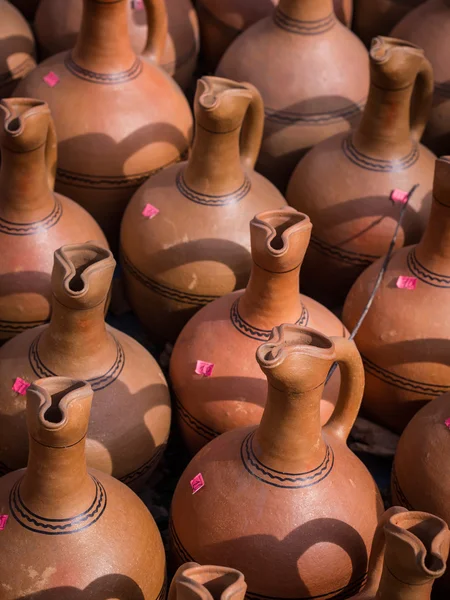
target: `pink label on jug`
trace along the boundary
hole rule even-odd
[[[403,276],[399,276],[396,283],[397,288],[402,289],[411,290],[415,290],[416,288],[417,282],[417,278],[413,277]]]
[[[201,473],[200,473],[190,481],[190,484],[192,489],[192,493],[194,494],[198,492],[199,490],[205,486],[205,483],[203,477]]]
[[[150,219],[154,218],[160,211],[157,208],[150,204],[146,204],[142,212],[142,215],[147,218]]]
[[[401,203],[403,204],[407,202],[408,198],[408,192],[398,189],[394,189],[391,193],[390,197],[393,202],[397,203]]]
[[[0,515],[0,531],[4,530],[8,519],[10,517],[7,515]]]
[[[59,82],[60,81],[59,77],[53,72],[51,70],[48,74],[43,77],[44,82],[50,87],[52,88],[56,86]]]
[[[30,384],[24,380],[18,377],[15,381],[12,387],[12,390],[22,395],[25,395],[28,388],[29,388]]]
[[[206,362],[199,360],[198,360],[196,364],[195,373],[201,375],[205,377],[209,377],[211,376],[213,371],[214,365],[213,363]]]
[[[131,0],[131,5],[134,10],[143,10],[144,8],[144,4],[143,0]]]
[[[446,427],[450,429],[450,418],[449,418],[445,420],[445,425],[448,426]]]

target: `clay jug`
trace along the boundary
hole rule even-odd
[[[113,598],[131,600],[161,599],[165,597],[165,560],[163,544],[154,520],[140,499],[119,481],[99,471],[86,469],[85,443],[93,391],[88,383],[64,377],[51,377],[37,380],[27,390],[27,424],[29,435],[28,467],[0,478],[0,512],[2,516],[0,576],[2,600],[53,598],[68,600]]]
[[[52,279],[52,315],[49,325],[37,327],[14,338],[0,349],[0,461],[5,469],[11,470],[24,467],[27,459],[27,437],[24,400],[12,387],[16,376],[30,382],[39,377],[63,374],[88,381],[95,392],[86,450],[88,465],[112,475],[135,489],[144,483],[160,459],[170,429],[170,400],[166,381],[156,361],[141,345],[127,335],[104,324],[105,308],[116,262],[110,252],[92,244],[80,244],[63,247],[55,252]]]
[[[47,101],[52,111],[59,143],[59,156],[56,180],[56,190],[72,198],[88,210],[98,221],[114,249],[118,241],[120,221],[126,205],[136,189],[150,176],[165,166],[178,161],[188,146],[191,134],[192,116],[186,99],[179,88],[168,75],[157,66],[166,38],[166,14],[163,0],[146,0],[149,19],[149,37],[145,55],[153,58],[153,63],[139,59],[132,49],[128,33],[128,0],[84,0],[82,27],[74,50],[55,55],[41,63],[17,88],[16,95],[29,95]]]
[[[337,317],[317,302],[299,293],[299,277],[302,260],[309,242],[312,226],[307,216],[290,208],[259,213],[250,223],[252,262],[250,281],[246,289],[231,293],[205,306],[187,324],[178,338],[173,351],[170,367],[171,379],[177,402],[177,415],[182,436],[192,455],[215,436],[238,427],[255,426],[261,421],[267,390],[267,381],[255,359],[255,353],[259,345],[270,338],[272,328],[281,323],[296,323],[316,329],[328,335],[346,335],[345,329]],[[336,370],[325,390],[320,409],[322,424],[326,423],[334,409],[339,389],[339,370]],[[195,372],[198,359],[214,364],[214,368],[210,377],[203,377]],[[238,358],[232,359],[237,352]]]
[[[18,10],[6,0],[0,0],[0,98],[4,98],[10,96],[13,92],[19,81],[24,77],[36,66],[35,59],[35,46],[33,34],[30,27]]]
[[[354,11],[353,28],[355,32],[368,47],[373,37],[383,35],[389,35],[392,29],[400,20],[417,6],[426,0],[354,0]]]
[[[358,412],[364,384],[363,367],[354,343],[341,337],[329,338],[313,330],[295,325],[282,325],[273,329],[272,338],[257,349],[256,358],[268,381],[267,401],[260,426],[235,429],[210,442],[193,458],[178,483],[172,503],[171,546],[172,559],[177,564],[190,560],[208,564],[219,564],[240,570],[245,575],[249,598],[348,598],[361,589],[366,579],[368,554],[382,506],[378,490],[368,471],[346,445],[346,440]],[[335,361],[340,364],[342,381],[336,411],[323,429],[320,424],[320,401],[328,372]],[[237,351],[232,360],[240,360]]]
[[[200,23],[202,56],[209,69],[214,70],[226,50],[237,36],[261,19],[270,16],[274,6],[278,5],[279,0],[231,0],[197,0],[196,6]],[[334,0],[333,4],[338,18],[349,27],[352,18],[353,0]]]
[[[396,432],[401,432],[413,416],[425,403],[450,390],[450,366],[448,358],[450,350],[450,318],[448,308],[450,300],[450,162],[450,158],[437,160],[433,192],[434,196],[430,218],[424,235],[419,244],[399,249],[392,255],[380,286],[368,313],[355,339],[364,361],[366,378],[363,408],[369,418]],[[343,312],[343,322],[351,330],[365,307],[379,273],[383,259],[379,259],[357,279],[346,300]]]
[[[62,245],[69,242],[80,243],[93,238],[106,247],[106,241],[100,228],[86,211],[69,199],[53,192],[56,163],[56,139],[51,115],[47,103],[29,99],[20,98],[16,99],[5,99],[0,102],[0,143],[1,157],[0,180],[0,302],[0,342],[10,338],[23,331],[46,322],[50,315],[51,286],[50,281],[54,251]]]
[[[367,97],[369,78],[367,51],[357,37],[336,19],[331,0],[281,0],[273,15],[258,22],[236,39],[224,55],[218,67],[217,75],[240,81],[249,81],[261,92],[265,105],[265,126],[263,142],[257,169],[283,191],[295,166],[307,150],[319,142],[339,132],[348,131],[351,125],[357,121]]]
[[[190,0],[165,0],[168,16],[168,34],[160,64],[161,68],[170,74],[181,87],[185,88],[189,86],[197,61],[199,46],[198,20],[194,9]],[[45,58],[73,47],[80,29],[82,16],[83,0],[65,0],[63,4],[58,0],[41,0],[36,15],[34,27],[40,51],[41,58]],[[148,32],[147,20],[142,1],[128,0],[128,21],[132,46],[135,52],[139,54],[145,49]],[[152,61],[144,54],[143,58]]]
[[[354,597],[354,600],[430,600],[433,583],[442,576],[445,571],[449,548],[450,535],[447,524],[440,518],[425,512],[410,512],[403,508],[397,506],[386,511],[379,523],[374,537],[370,559],[368,580],[363,592]]]
[[[172,581],[169,592],[168,600],[244,600],[247,587],[245,582],[244,575],[236,570],[225,567],[205,565],[201,566],[196,563],[190,562],[183,565],[178,569]]]
[[[420,49],[398,40],[380,37],[374,39],[370,53],[371,71],[371,87],[361,123],[351,134],[341,134],[323,142],[312,150],[298,165],[289,184],[287,194],[288,203],[309,215],[314,227],[314,234],[305,260],[304,277],[305,291],[320,300],[335,306],[342,303],[352,284],[364,269],[388,251],[403,204],[391,201],[391,192],[396,188],[408,193],[414,184],[421,185],[411,198],[396,241],[397,247],[418,242],[423,233],[429,213],[435,156],[426,148],[419,144],[429,110],[433,83],[431,67]]]
[[[14,5],[25,17],[28,21],[32,21],[36,12],[40,0],[10,0],[10,3]]]
[[[406,16],[394,29],[393,35],[417,44],[424,49],[425,54],[433,66],[435,81],[433,105],[424,136],[424,143],[432,149],[437,155],[448,154],[450,145],[450,68],[445,58],[450,48],[448,41],[450,34],[450,2],[446,0],[428,0]]]
[[[447,459],[450,451],[450,434],[449,430],[450,406],[450,394],[446,394],[429,403],[418,412],[407,426],[401,437],[397,449],[392,474],[392,493],[393,501],[411,510],[422,510],[432,512],[440,517],[450,524],[450,506],[448,501],[450,493],[450,466]],[[436,599],[445,600],[449,598],[450,590],[450,569],[435,586]]]
[[[248,280],[251,262],[248,223],[256,212],[282,207],[286,202],[279,192],[263,177],[253,170],[260,146],[264,119],[263,105],[260,95],[253,86],[213,77],[204,77],[198,81],[194,106],[196,121],[195,139],[189,161],[164,170],[141,187],[130,202],[123,218],[121,233],[122,259],[130,303],[143,324],[156,339],[174,341],[189,318],[205,304],[236,289],[244,287]],[[144,215],[148,204],[159,212],[152,220]]]

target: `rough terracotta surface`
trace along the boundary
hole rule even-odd
[[[255,358],[255,353],[259,345],[270,338],[272,328],[282,323],[296,323],[316,329],[328,335],[345,335],[345,329],[337,317],[314,300],[299,294],[299,277],[302,260],[309,242],[312,226],[307,216],[289,207],[289,209],[259,213],[250,223],[252,262],[251,276],[247,288],[230,294],[207,305],[192,318],[178,337],[171,357],[170,372],[174,393],[177,399],[177,412],[179,427],[185,443],[193,454],[217,435],[238,427],[257,426],[261,420],[267,393],[267,381]],[[339,370],[336,371],[325,390],[321,408],[321,423],[325,424],[334,409],[339,389]],[[210,378],[195,374],[196,363],[199,359],[213,363],[214,369]]]
[[[189,318],[205,304],[236,289],[241,289],[248,281],[251,263],[248,223],[258,211],[282,208],[286,202],[275,187],[253,169],[260,147],[264,117],[262,99],[253,86],[213,77],[203,77],[198,81],[195,101],[196,133],[189,161],[168,168],[154,177],[141,187],[130,202],[125,213],[121,230],[122,264],[129,300],[133,309],[145,327],[156,339],[174,341]],[[148,203],[160,211],[153,219],[145,218],[143,212]]]
[[[170,399],[166,381],[157,363],[149,353],[131,337],[105,324],[104,315],[115,264],[110,252],[92,244],[66,246],[56,251],[52,279],[52,317],[49,325],[35,328],[16,337],[0,349],[0,472],[25,467],[27,458],[27,435],[25,419],[25,399],[11,388],[17,376],[30,383],[39,377],[64,374],[71,377],[88,381],[95,392],[86,449],[88,465],[113,475],[134,488],[138,488],[144,483],[159,461],[169,434],[170,422]]]
[[[199,37],[197,16],[190,0],[165,0],[168,14],[168,29],[169,33],[161,60],[160,65],[163,69],[173,76],[179,85],[185,88],[189,85],[196,65],[199,48]],[[70,49],[75,45],[77,36],[81,25],[83,0],[66,0],[62,3],[58,0],[41,0],[36,15],[34,29],[42,58]],[[148,28],[145,10],[136,8],[132,0],[128,0],[128,20],[132,45],[136,53],[140,54],[146,46]]]
[[[201,39],[201,50],[204,61],[211,70],[215,69],[221,57],[234,39],[253,24],[272,13],[273,7],[278,4],[278,0],[197,0],[196,7],[200,23]],[[352,22],[353,0],[334,0],[333,4],[338,18],[348,26]]]
[[[174,575],[169,591],[168,600],[244,600],[247,587],[242,573],[234,569],[224,567],[208,565],[198,565],[197,563],[189,562],[181,566]]]
[[[30,450],[27,469],[14,472],[0,479],[0,513],[9,517],[0,537],[0,583],[2,600],[21,600],[43,598],[60,598],[65,600],[119,598],[130,600],[155,600],[165,597],[165,560],[163,544],[155,523],[145,506],[126,486],[104,473],[86,468],[85,441],[93,392],[86,382],[60,377],[39,379],[27,391],[27,422],[30,439]]]
[[[450,334],[450,158],[446,157],[436,161],[432,208],[429,222],[420,244],[399,249],[393,254],[372,305],[355,339],[364,361],[366,374],[366,383],[363,404],[364,412],[373,420],[397,432],[401,432],[413,416],[425,403],[450,390],[449,338]],[[358,279],[347,297],[343,313],[343,321],[351,331],[371,293],[382,263],[381,259],[365,271]],[[414,290],[398,288],[398,277],[414,277],[416,286]]]
[[[264,99],[266,120],[263,143],[257,169],[282,190],[286,188],[290,176],[297,163],[307,150],[321,141],[337,133],[348,130],[357,122],[366,101],[369,84],[369,69],[367,52],[362,43],[352,32],[338,21],[333,10],[332,0],[282,0],[272,15],[258,22],[236,39],[224,55],[217,69],[217,75],[240,81],[249,81],[257,87]]]
[[[365,581],[370,545],[382,508],[379,492],[370,474],[345,443],[358,411],[363,391],[363,367],[354,343],[339,337],[328,338],[313,330],[293,325],[283,325],[274,329],[272,339],[258,348],[257,359],[269,382],[267,402],[259,427],[235,429],[213,440],[194,457],[179,481],[172,503],[171,557],[175,565],[192,560],[207,564],[219,564],[240,570],[245,575],[249,598],[284,598],[331,597],[341,592],[344,599],[359,591]],[[325,427],[320,426],[320,402],[326,377],[335,359],[340,363],[342,381],[340,398],[333,416]],[[201,472],[205,485],[194,494],[190,483]]]
[[[319,144],[299,163],[290,181],[287,193],[288,203],[309,215],[314,227],[311,245],[305,259],[303,277],[305,291],[323,302],[339,305],[360,273],[368,266],[387,252],[396,228],[402,204],[391,201],[392,190],[398,189],[409,192],[413,185],[420,184],[409,204],[396,241],[396,247],[418,242],[425,228],[429,213],[435,156],[419,142],[429,113],[433,85],[432,70],[421,49],[395,39],[379,37],[374,39],[370,53],[371,83],[368,101],[360,124],[351,134],[341,134]]]
[[[429,403],[416,414],[402,434],[396,453],[392,474],[392,496],[395,503],[402,505],[411,510],[425,510],[437,515],[446,521],[450,526],[450,508],[449,504],[450,484],[450,470],[447,458],[450,451],[450,432],[448,420],[450,416],[450,394],[446,394]],[[447,563],[447,572],[435,586],[435,592],[437,600],[446,600],[450,593],[450,574],[449,563]]]
[[[33,34],[30,27],[18,10],[6,0],[0,0],[0,98],[5,98],[12,94],[18,82],[30,72],[35,66],[35,44]]]
[[[446,58],[447,49],[450,49],[450,2],[446,0],[428,0],[405,17],[394,29],[393,35],[417,44],[424,49],[425,54],[432,64],[435,81],[433,106],[424,136],[424,141],[437,155],[448,154],[450,147],[450,67]]]
[[[0,105],[0,146],[1,150],[0,197],[0,343],[27,329],[43,324],[50,317],[51,277],[54,251],[62,245],[95,240],[106,247],[107,243],[100,228],[88,213],[69,198],[53,192],[57,156],[55,131],[48,105],[40,101],[23,98],[1,100]]]
[[[118,241],[120,221],[126,205],[136,189],[150,176],[165,166],[178,161],[186,150],[191,136],[192,116],[186,99],[174,81],[157,65],[166,40],[166,14],[163,0],[148,0],[149,14],[153,19],[153,33],[147,55],[154,58],[153,64],[136,56],[131,46],[128,31],[128,0],[106,0],[100,3],[95,0],[84,0],[83,25],[74,50],[53,56],[42,63],[17,87],[16,95],[23,94],[45,100],[49,103],[55,123],[59,150],[56,189],[77,201],[91,213],[101,225],[114,249]],[[43,79],[50,71],[59,78],[59,82],[52,88]]]

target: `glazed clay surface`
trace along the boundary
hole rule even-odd
[[[368,101],[360,124],[351,134],[340,134],[316,146],[298,165],[290,181],[287,193],[288,203],[310,216],[314,229],[311,244],[305,259],[303,277],[305,292],[335,307],[342,303],[351,286],[361,272],[379,257],[387,252],[396,228],[402,205],[391,200],[391,192],[397,188],[408,193],[415,184],[419,185],[410,201],[396,240],[396,247],[418,242],[423,233],[429,213],[435,156],[419,143],[429,112],[433,85],[432,70],[421,49],[399,40],[381,37],[374,39],[370,53],[371,85]]]
[[[266,119],[263,143],[257,169],[281,189],[285,189],[294,167],[307,150],[319,142],[341,131],[348,131],[352,124],[356,123],[366,100],[369,84],[369,73],[367,52],[360,40],[338,21],[333,10],[332,0],[282,0],[272,15],[258,22],[236,39],[224,55],[217,69],[217,75],[254,84],[264,98]]]
[[[283,325],[274,329],[272,339],[258,348],[257,359],[269,381],[267,403],[258,428],[242,428],[223,434],[203,448],[190,463],[179,481],[172,503],[171,546],[172,559],[176,565],[191,560],[208,564],[219,564],[240,570],[245,575],[249,598],[285,598],[332,597],[339,593],[347,599],[361,588],[366,579],[368,554],[382,506],[376,485],[367,470],[346,445],[346,439],[358,412],[363,390],[363,367],[354,343],[339,337],[331,339],[313,330],[292,325]],[[342,381],[340,398],[333,416],[323,429],[320,424],[320,401],[328,372],[335,359],[340,363]],[[201,472],[205,485],[193,495],[190,483]]]
[[[28,446],[25,418],[25,399],[12,389],[15,378],[19,377],[30,383],[40,377],[63,374],[75,378],[82,378],[90,383],[95,393],[86,448],[88,465],[112,475],[134,488],[140,487],[146,480],[160,459],[169,433],[170,423],[170,400],[167,385],[161,370],[151,355],[131,337],[105,324],[104,315],[115,264],[110,252],[92,244],[65,246],[55,252],[52,280],[52,317],[49,325],[35,328],[16,337],[0,349],[0,473],[26,466]]]
[[[0,102],[0,139],[1,159],[0,182],[0,298],[0,343],[25,330],[42,324],[50,318],[51,286],[50,282],[54,250],[67,243],[79,243],[94,239],[101,245],[107,246],[106,240],[100,228],[88,213],[69,198],[53,192],[57,154],[54,128],[48,105],[44,102],[23,98],[5,99]]]
[[[199,47],[198,23],[196,13],[190,0],[166,0],[166,6],[168,13],[168,29],[169,33],[161,60],[160,65],[165,71],[172,75],[181,87],[187,87],[191,80],[196,64]],[[77,36],[81,25],[83,0],[65,0],[63,4],[58,0],[41,0],[36,15],[34,27],[42,59],[69,49],[75,45]],[[128,0],[128,21],[133,49],[138,55],[144,50],[147,40],[148,29],[146,13],[141,4]]]
[[[185,442],[192,454],[217,435],[238,427],[257,426],[261,420],[267,393],[267,382],[255,358],[255,353],[259,345],[270,338],[272,328],[281,323],[296,323],[316,329],[328,335],[345,335],[345,329],[337,317],[317,302],[299,293],[299,276],[302,259],[308,245],[312,227],[309,217],[290,208],[289,209],[259,213],[250,223],[252,266],[250,281],[246,289],[232,293],[207,305],[192,318],[178,337],[171,358],[170,371],[174,392],[177,399],[177,413],[180,429]],[[337,369],[325,390],[321,406],[321,423],[325,424],[334,409],[339,389],[339,371]],[[211,377],[203,377],[195,372],[196,362],[200,359],[215,365]]]
[[[132,600],[162,600],[165,596],[165,560],[163,544],[155,522],[142,502],[125,486],[112,477],[94,470],[87,470],[84,449],[93,389],[86,382],[56,377],[36,381],[27,391],[27,422],[30,438],[30,451],[27,469],[14,472],[0,479],[0,513],[8,517],[0,538],[0,580],[2,600],[31,600],[56,598],[67,600],[114,598]]]
[[[253,86],[215,77],[203,77],[198,82],[195,102],[196,134],[189,161],[164,170],[141,187],[128,205],[121,227],[122,260],[129,301],[142,323],[157,339],[174,341],[189,318],[204,305],[234,290],[245,286],[249,278],[251,262],[248,223],[258,211],[284,207],[285,200],[273,185],[253,169],[260,147],[264,119],[262,99]],[[150,220],[143,214],[148,203],[160,213]]]
[[[58,168],[56,180],[56,190],[68,195],[88,210],[99,222],[113,246],[117,245],[121,217],[128,201],[136,189],[152,174],[171,163],[178,161],[188,146],[191,134],[192,116],[186,99],[174,81],[157,66],[166,38],[166,14],[163,0],[146,0],[151,27],[146,55],[153,58],[153,64],[137,57],[131,47],[128,31],[128,0],[106,0],[100,3],[95,0],[84,0],[83,24],[74,49],[54,56],[41,63],[21,84],[16,91],[16,95],[24,94],[46,100],[51,108],[58,137]],[[53,87],[49,86],[42,78],[53,72],[60,81]]]
[[[392,256],[371,307],[355,339],[364,361],[366,376],[363,409],[371,419],[397,432],[401,432],[413,416],[425,403],[450,390],[450,367],[448,358],[450,349],[450,318],[448,309],[450,300],[450,158],[437,159],[433,191],[433,202],[430,219],[423,237],[419,244],[397,250]],[[381,259],[370,267],[359,277],[347,297],[343,312],[343,321],[351,331],[371,293],[382,263]],[[413,290],[398,288],[398,277],[414,277],[416,286]]]

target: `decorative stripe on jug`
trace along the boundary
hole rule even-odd
[[[273,109],[265,106],[265,116],[267,120],[280,124],[287,125],[301,124],[314,125],[319,125],[330,124],[345,120],[349,120],[360,115],[366,101],[365,99],[358,102],[355,102],[343,107],[328,111],[324,111],[313,113],[302,113],[293,111]]]
[[[29,223],[23,223],[15,222],[0,218],[0,233],[16,236],[27,236],[36,234],[49,229],[56,225],[62,217],[63,211],[62,205],[58,198],[55,195],[55,202],[51,212],[45,218]]]
[[[188,199],[198,204],[209,206],[214,206],[219,207],[237,203],[245,197],[251,190],[251,182],[247,175],[245,175],[242,185],[235,191],[221,195],[214,195],[201,193],[196,191],[186,184],[181,168],[176,177],[176,185],[179,192]]]
[[[154,453],[151,458],[138,468],[131,472],[119,478],[121,482],[129,486],[133,484],[135,481],[144,476],[149,475],[159,461],[164,451],[166,444],[163,444],[158,447]]]
[[[414,511],[415,509],[409,501],[401,488],[396,472],[395,467],[395,462],[392,468],[392,485],[393,487],[399,503],[410,511]]]
[[[417,162],[420,156],[419,146],[415,144],[407,155],[396,160],[390,160],[375,158],[365,154],[358,150],[353,143],[352,136],[350,135],[342,141],[342,149],[346,157],[354,164],[364,169],[379,172],[399,172],[410,168]]]
[[[136,79],[142,71],[143,67],[142,62],[138,57],[129,69],[116,73],[100,73],[86,69],[77,64],[73,59],[71,53],[68,53],[64,61],[66,68],[74,75],[79,78],[95,84],[108,85],[121,84]]]
[[[273,20],[276,26],[289,32],[290,33],[301,35],[318,35],[326,32],[332,29],[336,24],[336,18],[334,12],[323,18],[315,20],[302,20],[291,17],[285,13],[278,7],[275,11]]]
[[[180,419],[190,428],[196,433],[200,436],[209,441],[219,436],[221,432],[218,432],[203,423],[191,414],[182,404],[175,395],[175,402],[177,410],[177,414]]]
[[[375,255],[359,253],[341,248],[341,247],[330,244],[322,240],[315,236],[311,236],[311,246],[317,251],[334,259],[339,262],[343,262],[351,265],[363,268],[367,267],[380,257]]]
[[[407,264],[411,273],[420,280],[429,285],[439,288],[450,288],[450,277],[448,276],[442,275],[432,271],[423,265],[416,257],[416,250],[414,247],[409,253],[407,257]]]
[[[0,318],[0,335],[2,334],[14,336],[26,330],[46,324],[49,320],[25,321],[17,321],[1,320]]]

